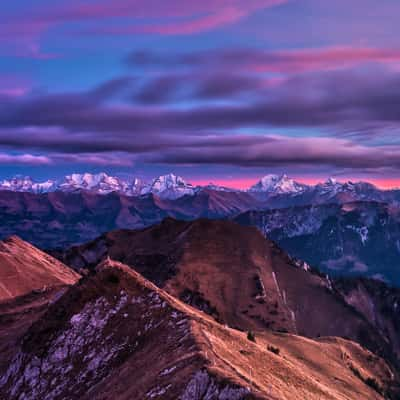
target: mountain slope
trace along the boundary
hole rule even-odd
[[[47,313],[33,325],[15,349],[14,360],[5,371],[0,372],[0,396],[12,400],[22,397],[29,400],[38,398],[56,400],[64,398],[89,400],[112,399],[219,400],[272,399],[315,400],[323,398],[328,400],[357,399],[384,399],[377,391],[385,391],[393,383],[390,369],[384,362],[354,343],[340,339],[330,338],[314,341],[295,336],[270,333],[257,337],[255,344],[247,339],[245,334],[222,326],[203,314],[175,299],[123,265],[105,261],[98,269],[95,276],[86,278],[51,305]],[[268,350],[267,346],[279,348],[279,355]]]
[[[332,290],[330,281],[324,276],[315,275],[301,268],[282,251],[253,228],[246,228],[229,221],[198,220],[193,222],[183,222],[167,219],[162,224],[139,231],[124,230],[111,232],[90,243],[70,249],[62,257],[65,263],[77,269],[93,269],[97,263],[108,257],[127,264],[171,294],[211,315],[222,323],[243,330],[271,330],[296,333],[309,337],[328,336],[337,336],[349,338],[397,362],[393,352],[393,344],[383,336],[356,310],[348,306],[341,296]]]
[[[389,287],[383,283],[375,280],[363,279],[342,279],[334,281],[335,289],[340,292],[347,304],[353,307],[366,317],[371,324],[394,344],[393,348],[398,358],[400,358],[400,339],[398,333],[400,330],[400,290],[398,289]]]
[[[175,200],[162,199],[152,194],[138,197],[125,196],[114,192],[109,194],[102,195],[85,191],[81,191],[69,193],[60,191],[38,195],[31,193],[0,191],[0,217],[3,222],[0,227],[0,239],[13,235],[17,235],[39,247],[47,249],[68,246],[93,239],[105,232],[119,228],[140,228],[158,223],[167,216],[187,220],[202,217],[222,218],[238,214],[247,210],[257,208],[259,203],[246,193],[227,192],[207,190],[203,190],[192,196],[184,196]]]
[[[236,217],[235,221],[243,225],[257,227],[264,235],[273,239],[292,256],[301,259],[333,276],[356,276],[361,275],[373,278],[383,279],[392,284],[399,286],[398,260],[400,253],[400,210],[398,206],[374,202],[355,202],[343,204],[330,204],[263,211],[247,212]]]
[[[49,287],[68,285],[74,284],[80,277],[77,273],[52,257],[15,236],[0,242],[0,302],[12,298],[26,294],[32,291]]]

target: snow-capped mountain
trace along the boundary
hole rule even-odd
[[[57,186],[56,182],[52,180],[47,181],[39,183],[33,181],[30,177],[17,176],[13,178],[8,180],[4,180],[0,182],[0,190],[4,190],[24,192],[39,193],[43,193],[52,191],[56,190]]]
[[[98,193],[105,194],[113,192],[124,192],[128,190],[128,184],[117,177],[113,177],[103,173],[95,174],[85,173],[83,174],[75,174],[69,175],[65,177],[63,182],[59,186],[59,190],[70,192],[68,191],[85,190],[94,191]]]
[[[350,181],[344,182],[340,182],[333,178],[329,178],[326,182],[318,184],[314,187],[314,195],[328,199],[346,196],[351,198],[351,200],[377,200],[375,201],[382,200],[383,192],[373,185],[367,182],[354,182]]]
[[[192,185],[187,183],[180,177],[173,174],[167,174],[154,179],[151,183],[144,186],[140,193],[143,195],[151,193],[156,195],[162,198],[171,199],[176,199],[181,197],[185,195],[193,195],[199,190]]]
[[[135,177],[132,181],[123,179],[103,173],[94,174],[88,173],[80,174],[76,173],[66,176],[60,181],[51,180],[44,182],[35,182],[29,177],[15,177],[11,179],[0,182],[0,190],[6,190],[20,192],[45,193],[57,191],[72,192],[83,190],[94,192],[100,194],[107,194],[115,192],[129,196],[137,196],[149,194],[151,193],[163,198],[176,199],[185,195],[193,195],[199,189],[185,182],[181,177],[170,174],[158,177],[147,184]]]
[[[302,193],[307,190],[309,186],[297,182],[289,178],[286,174],[280,175],[275,175],[271,174],[265,176],[258,182],[249,189],[249,192],[257,192],[278,194],[291,193]]]
[[[43,182],[35,182],[29,177],[20,176],[0,182],[0,190],[4,190],[20,192],[45,193],[57,191],[72,192],[83,190],[101,194],[108,194],[114,192],[127,196],[140,196],[152,194],[164,199],[175,200],[186,195],[195,196],[204,189],[216,192],[248,193],[257,201],[263,200],[266,208],[279,208],[297,205],[332,203],[342,203],[361,200],[386,202],[399,204],[400,200],[400,190],[383,191],[368,182],[340,182],[335,179],[330,178],[325,182],[312,186],[297,182],[286,175],[267,175],[262,178],[254,185],[246,190],[242,190],[220,186],[211,183],[205,186],[195,186],[186,182],[183,178],[172,173],[158,177],[149,182],[145,182],[137,178],[125,179],[103,173],[94,174],[88,173],[79,174],[74,173],[58,181],[50,180]]]

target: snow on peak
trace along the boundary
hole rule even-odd
[[[66,192],[72,192],[82,190],[90,191],[101,194],[106,194],[116,192],[130,196],[138,196],[152,193],[163,198],[176,199],[185,195],[194,195],[198,189],[187,183],[180,177],[173,174],[164,175],[152,180],[150,183],[146,184],[136,177],[131,180],[125,180],[102,172],[97,174],[85,173],[81,174],[75,173],[65,176],[60,182],[50,181],[36,183],[29,177],[17,177],[7,180],[0,181],[0,190],[40,193],[50,192],[58,190]]]
[[[105,194],[116,192],[128,196],[137,196],[153,194],[161,198],[174,200],[186,195],[193,196],[201,190],[206,189],[217,191],[241,191],[236,189],[210,184],[203,187],[195,186],[186,182],[183,178],[172,173],[160,176],[147,183],[137,178],[128,179],[109,175],[104,172],[95,174],[89,173],[74,173],[65,177],[61,181],[49,180],[42,182],[36,182],[28,176],[18,176],[0,181],[0,190],[37,193],[44,193],[58,191],[71,192],[85,190],[100,194]],[[311,187],[295,181],[284,174],[280,175],[269,174],[263,177],[253,186],[246,191],[250,192],[271,195],[296,195],[311,192],[315,195],[330,199],[339,194],[349,194],[359,199],[379,198],[379,189],[367,182],[339,182],[334,178],[330,178],[326,181]]]
[[[120,192],[124,192],[127,188],[127,183],[116,177],[110,176],[103,172],[102,173],[94,174],[87,173],[81,174],[76,174],[76,173],[69,175],[64,178],[64,182],[60,184],[60,190],[66,191],[85,190],[89,190],[104,194],[113,192],[115,191]]]
[[[251,187],[248,191],[254,192],[277,193],[277,194],[288,193],[300,193],[306,190],[307,186],[299,183],[290,178],[285,174],[279,175],[269,174],[260,179],[260,181]]]
[[[330,185],[333,186],[337,184],[338,182],[336,178],[330,177],[329,177],[325,183],[326,185]]]
[[[168,199],[176,199],[185,195],[194,195],[196,192],[196,188],[192,185],[185,182],[182,177],[171,174],[164,175],[154,179],[152,182],[144,186],[140,194],[147,194],[152,193],[160,197]]]
[[[21,192],[42,193],[51,191],[56,189],[56,185],[55,181],[49,180],[41,183],[37,183],[33,181],[31,177],[23,176],[17,176],[8,180],[4,180],[0,182],[0,190],[7,190]]]
[[[322,195],[326,197],[332,198],[339,194],[349,194],[356,197],[358,200],[365,199],[375,199],[379,197],[379,189],[371,183],[361,181],[357,182],[348,181],[340,182],[333,178],[329,178],[326,182],[317,184],[315,187],[317,194]]]

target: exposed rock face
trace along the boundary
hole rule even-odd
[[[249,396],[251,391],[247,388],[237,388],[219,385],[214,378],[210,377],[207,371],[198,371],[193,377],[187,385],[180,399],[183,400],[200,400],[204,399],[227,400],[241,400]]]
[[[345,340],[328,338],[315,341],[291,335],[265,333],[257,335],[256,342],[249,341],[244,333],[223,326],[164,292],[124,265],[107,260],[97,268],[96,275],[85,278],[52,303],[45,314],[34,322],[13,349],[12,362],[0,368],[0,397],[12,400],[18,399],[35,400],[39,398],[49,400],[69,399],[98,400],[148,399],[181,400],[197,399],[220,400],[272,399],[316,400],[322,398],[337,400],[345,398],[383,400],[382,393],[390,389],[393,382],[392,372],[385,362],[354,343]],[[277,355],[267,348],[279,348]],[[376,382],[374,386],[368,385],[370,381]]]

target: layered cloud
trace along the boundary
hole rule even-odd
[[[344,46],[333,46],[331,47],[277,50],[245,49],[226,49],[210,50],[193,53],[155,53],[151,51],[134,51],[126,57],[127,65],[162,68],[177,68],[181,67],[200,68],[212,68],[227,71],[236,70],[258,72],[264,72],[284,74],[326,70],[344,69],[363,64],[375,64],[392,65],[398,69],[400,65],[400,48],[383,48]]]
[[[304,127],[327,129],[334,129],[337,135],[347,134],[351,130],[363,132],[372,127],[379,127],[376,138],[382,133],[382,128],[396,128],[400,119],[398,111],[400,75],[396,72],[379,69],[360,72],[351,70],[289,76],[273,85],[259,78],[229,74],[221,75],[208,75],[188,82],[186,75],[151,79],[143,83],[125,77],[104,83],[89,91],[79,92],[33,95],[20,98],[1,97],[0,128],[57,127],[78,136],[84,132],[103,132],[118,136],[135,135],[186,135],[219,131],[230,133],[235,130]],[[184,107],[177,103],[167,101],[169,97],[182,96]],[[245,97],[234,97],[246,93]],[[156,103],[151,108],[148,103]]]
[[[13,163],[39,165],[58,162],[81,163],[108,166],[131,166],[137,163],[158,163],[174,165],[230,165],[244,167],[271,167],[290,168],[298,166],[310,168],[329,167],[335,169],[361,170],[381,169],[400,170],[400,145],[388,145],[377,147],[360,144],[352,140],[327,137],[315,137],[297,138],[274,134],[262,135],[227,134],[221,135],[194,135],[187,136],[162,134],[156,135],[116,135],[111,138],[103,133],[96,133],[81,135],[73,134],[47,131],[46,134],[40,134],[40,130],[31,129],[28,135],[18,134],[18,130],[10,131],[0,131],[0,142],[13,151],[30,147],[34,153],[45,153],[47,156],[34,156],[30,155],[12,156],[0,153],[0,163]]]
[[[51,164],[52,162],[51,158],[47,156],[43,156],[30,154],[16,154],[0,153],[0,164],[19,165],[36,165],[38,166]]]
[[[400,142],[396,140],[400,119],[397,109],[400,99],[398,89],[400,81],[398,72],[386,69],[368,70],[363,72],[351,70],[331,71],[315,74],[301,74],[289,76],[274,85],[268,85],[259,77],[229,73],[224,75],[207,74],[188,82],[187,75],[163,76],[172,97],[183,91],[190,106],[183,107],[156,93],[167,91],[160,83],[160,77],[143,82],[139,79],[126,76],[110,80],[87,91],[0,98],[0,148],[16,153],[28,152],[36,156],[11,156],[0,159],[2,163],[58,163],[90,163],[98,165],[130,166],[136,163],[162,163],[176,165],[231,165],[243,167],[274,167],[301,166],[311,169],[323,166],[335,169],[364,170],[400,170]],[[302,127],[307,131],[299,135],[272,132]]]

